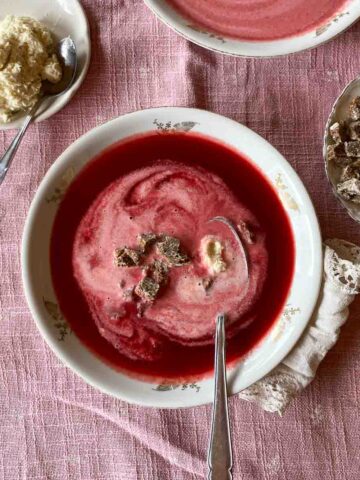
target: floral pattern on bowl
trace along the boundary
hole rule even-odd
[[[198,405],[211,402],[213,394],[213,383],[210,377],[185,381],[179,380],[164,382],[160,378],[150,382],[132,378],[109,367],[88,350],[70,330],[59,309],[52,285],[50,267],[47,254],[54,218],[60,201],[66,189],[81,168],[106,147],[126,137],[151,131],[166,135],[176,131],[182,131],[184,135],[194,132],[209,136],[239,150],[260,168],[283,199],[294,234],[296,249],[296,263],[295,274],[287,304],[273,328],[260,344],[243,359],[230,367],[229,373],[232,377],[230,394],[237,393],[265,375],[283,359],[295,344],[306,326],[316,303],[322,275],[322,248],[320,234],[314,210],[305,188],[289,164],[269,143],[247,128],[228,118],[201,110],[171,107],[140,111],[125,115],[100,126],[89,132],[68,148],[51,167],[44,178],[33,200],[25,226],[22,248],[22,271],[25,294],[33,316],[40,331],[46,341],[61,360],[91,385],[113,396],[141,405],[172,408]],[[280,330],[281,335],[274,334]]]
[[[325,33],[328,29],[332,27],[333,24],[338,22],[340,19],[346,15],[347,15],[351,14],[347,11],[348,12],[343,12],[335,16],[331,21],[320,27],[316,30],[315,35],[318,36],[319,36]]]

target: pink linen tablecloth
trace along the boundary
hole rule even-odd
[[[138,408],[106,396],[86,384],[56,359],[39,335],[26,305],[21,284],[19,247],[25,218],[32,198],[47,169],[64,149],[92,127],[126,112],[153,106],[176,105],[204,108],[238,120],[262,135],[283,153],[300,175],[313,198],[320,220],[324,237],[340,237],[360,244],[360,227],[347,217],[331,193],[325,177],[321,150],[323,126],[334,99],[346,83],[360,73],[360,23],[331,43],[311,51],[278,59],[260,60],[233,58],[209,52],[179,37],[155,18],[140,0],[83,0],[92,30],[93,57],[88,77],[73,101],[51,120],[31,128],[0,191],[0,476],[0,480],[168,480],[196,480],[204,478],[210,419],[210,407],[171,411]],[[360,302],[356,301],[352,307],[351,317],[343,329],[340,340],[324,361],[313,384],[293,403],[283,418],[265,413],[235,397],[230,400],[234,456],[234,479],[269,480],[357,480],[360,476],[360,331],[359,326]],[[7,146],[14,132],[0,132],[0,152]]]

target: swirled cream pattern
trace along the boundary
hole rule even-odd
[[[116,180],[96,198],[78,227],[73,252],[73,263],[76,279],[87,300],[93,317],[101,334],[124,354],[132,358],[155,359],[161,350],[161,337],[174,340],[185,345],[204,345],[213,342],[214,322],[219,310],[225,311],[228,317],[230,335],[252,321],[252,316],[247,314],[261,293],[267,270],[267,253],[265,245],[265,235],[253,214],[239,202],[230,190],[219,177],[202,169],[169,162],[163,162],[135,171]],[[115,266],[113,260],[114,249],[120,245],[135,247],[137,235],[145,232],[165,233],[177,237],[192,259],[191,264],[171,269],[169,282],[155,302],[147,307],[141,318],[137,315],[133,300],[124,300],[124,291],[134,286],[142,276],[141,267],[121,268]],[[221,239],[224,246],[224,259],[227,265],[226,270],[218,274],[210,290],[205,290],[201,280],[209,274],[202,263],[199,251],[201,239],[210,234]],[[247,246],[250,275],[248,280],[245,274],[244,260],[232,235],[224,225],[206,223],[210,218],[217,215],[227,216],[235,223],[242,221],[248,222],[256,231],[256,243]],[[150,262],[154,252],[145,261]]]

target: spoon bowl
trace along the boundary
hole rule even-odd
[[[77,70],[77,57],[75,44],[70,37],[66,37],[59,42],[57,46],[57,55],[62,67],[62,78],[59,83],[54,84],[48,81],[44,81],[42,85],[42,93],[44,97],[49,96],[57,96],[63,94],[71,87],[74,82]]]
[[[207,223],[218,222],[222,223],[227,226],[235,238],[238,244],[240,251],[241,254],[244,260],[244,264],[246,269],[246,277],[248,280],[249,276],[248,256],[241,237],[239,232],[235,225],[227,218],[222,216],[218,216],[211,218]]]

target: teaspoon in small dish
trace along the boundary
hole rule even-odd
[[[63,69],[63,74],[62,79],[59,83],[55,84],[45,81],[42,85],[42,96],[26,116],[23,125],[5,153],[1,159],[0,157],[0,186],[3,181],[10,167],[12,161],[22,140],[27,129],[35,117],[42,103],[46,100],[60,96],[70,89],[74,82],[77,69],[77,57],[75,44],[71,38],[68,37],[61,40],[58,45],[57,54]]]

